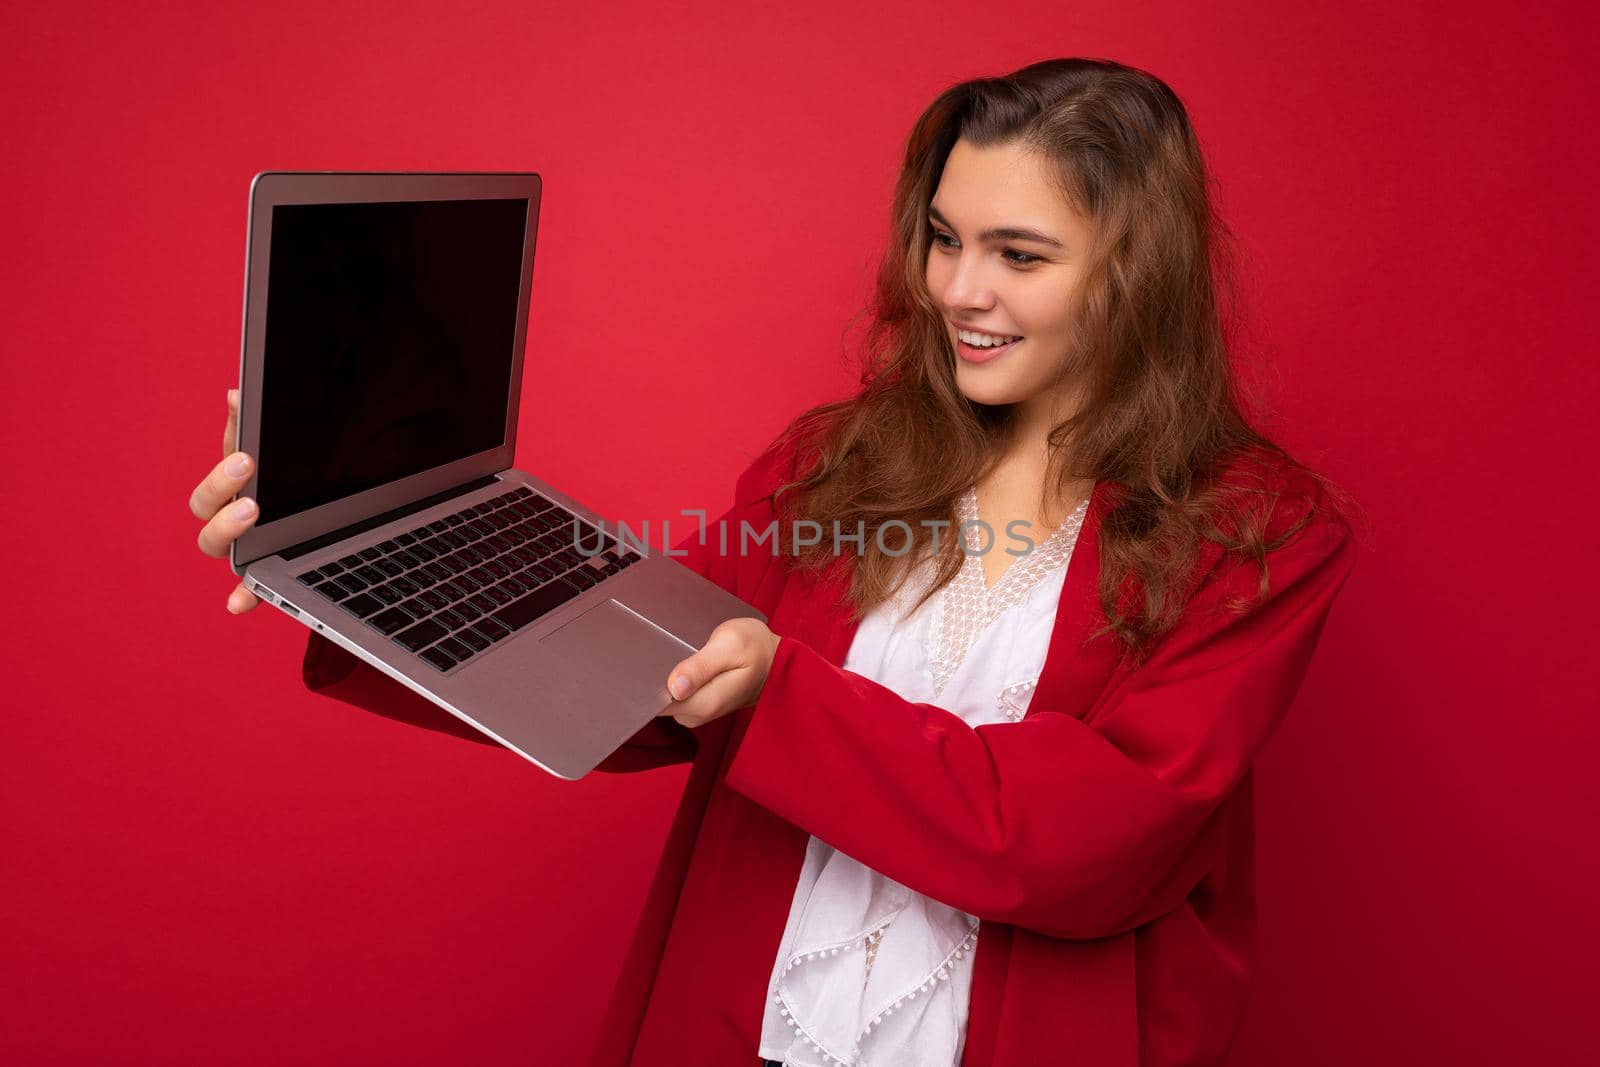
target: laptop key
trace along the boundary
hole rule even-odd
[[[492,641],[498,641],[510,635],[512,631],[498,622],[491,616],[486,616],[476,621],[473,627],[474,630],[485,635]]]
[[[435,610],[426,603],[419,597],[413,597],[396,604],[398,608],[405,611],[411,615],[413,619],[422,619],[433,615]]]
[[[447,609],[437,613],[433,617],[448,629],[454,631],[468,624],[468,620],[453,609]]]
[[[448,637],[437,643],[434,647],[447,652],[458,661],[464,661],[476,653],[474,649],[453,637]]]
[[[451,580],[435,588],[448,598],[447,602],[464,598],[474,592],[476,589],[456,579]]]
[[[358,617],[363,619],[384,608],[383,602],[367,594],[363,593],[358,595],[351,597],[340,603],[340,606]]]
[[[391,558],[383,558],[370,565],[383,573],[385,577],[391,578],[402,573],[406,568]]]
[[[553,582],[540,587],[505,606],[490,616],[512,631],[520,629],[579,594],[579,589],[561,582]]]
[[[370,583],[358,576],[353,572],[348,572],[337,577],[333,580],[349,593],[358,593],[367,588]]]
[[[380,557],[385,554],[376,547],[371,547],[366,549],[360,550],[355,554],[363,560],[369,562]]]
[[[339,565],[347,569],[353,569],[362,563],[360,557],[354,554],[351,554],[338,560]]]
[[[432,619],[419,622],[409,628],[393,635],[393,639],[414,652],[446,635],[445,629]]]
[[[435,610],[445,607],[451,602],[451,597],[437,589],[430,589],[419,594],[416,598]]]
[[[412,596],[422,589],[423,585],[408,576],[401,576],[388,583],[405,596]]]
[[[420,654],[421,658],[443,673],[458,662],[446,651],[437,647],[428,649]]]
[[[351,595],[349,591],[334,581],[326,581],[314,587],[314,591],[332,601],[338,602]]]
[[[493,643],[489,638],[479,633],[472,626],[455,633],[454,638],[468,645],[475,651],[482,651]]]
[[[369,564],[356,569],[353,573],[365,581],[370,584],[382,582],[389,576]]]
[[[564,573],[561,578],[582,588],[587,589],[598,583],[599,579],[585,567],[580,567]]]
[[[490,599],[495,607],[502,606],[515,598],[514,594],[498,586],[491,586],[485,588],[478,596]]]
[[[579,556],[580,561],[591,558],[602,553],[609,544],[609,540],[600,532],[591,527],[570,538],[567,546]]]
[[[392,607],[374,616],[368,620],[370,624],[388,636],[416,621],[408,613],[397,607]]]

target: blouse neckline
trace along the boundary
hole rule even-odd
[[[1088,500],[1082,501],[1053,533],[1010,564],[992,588],[987,585],[983,572],[981,551],[983,547],[975,488],[967,489],[958,504],[958,528],[966,539],[965,557],[958,573],[938,592],[926,641],[934,694],[939,696],[961,665],[974,641],[1003,613],[1021,603],[1048,576],[1069,562],[1087,512]],[[1002,550],[997,536],[987,550]]]
[[[963,530],[970,553],[964,559],[960,578],[967,577],[970,570],[986,600],[1012,599],[1005,586],[1011,582],[1025,586],[1023,593],[1054,567],[1069,558],[1072,546],[1087,511],[1089,497],[1082,500],[1059,526],[1041,542],[1035,542],[1030,550],[1006,567],[993,586],[989,585],[983,569],[981,533],[975,527],[981,522],[975,486],[970,486],[958,501],[958,529]],[[1003,551],[1000,540],[1000,531],[991,531],[992,537],[988,551]],[[1019,570],[1027,577],[1018,577]]]

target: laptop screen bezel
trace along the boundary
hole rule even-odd
[[[277,205],[517,198],[527,200],[517,312],[502,442],[497,447],[270,522],[258,522],[233,543],[231,558],[234,572],[242,575],[248,564],[317,537],[512,467],[515,448],[521,380],[529,311],[531,276],[542,182],[538,173],[405,172],[267,172],[256,175],[250,188],[240,371],[239,447],[260,462],[272,460],[259,454],[261,395],[273,210]],[[255,498],[258,472],[253,472],[239,494]]]

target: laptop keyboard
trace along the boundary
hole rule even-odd
[[[643,558],[613,537],[524,486],[296,576],[297,580],[346,610],[442,672],[476,656],[592,586]]]

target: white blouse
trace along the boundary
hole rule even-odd
[[[905,1065],[957,1067],[963,1052],[978,919],[899,884],[811,836],[774,967],[760,1036],[759,1057],[798,1067]],[[922,567],[893,599],[863,617],[843,667],[879,682],[909,701],[930,703],[955,713],[971,726],[1021,720],[1045,658],[1068,562],[1088,506],[1085,500],[1056,531],[1011,562],[993,588],[986,588],[982,555],[987,537],[978,520],[975,490],[969,489],[957,506],[968,555],[956,577],[910,617],[901,616],[932,579],[932,565]],[[1020,551],[1021,545],[997,529],[987,551]]]

